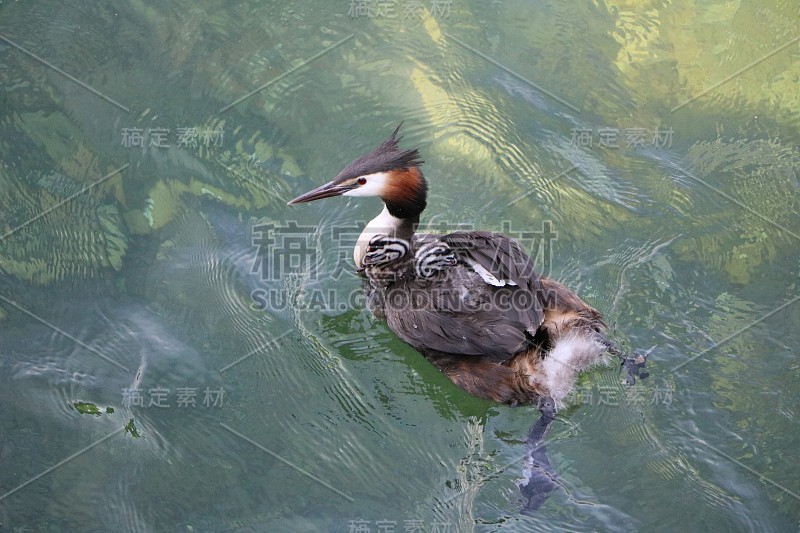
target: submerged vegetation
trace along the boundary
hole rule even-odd
[[[128,422],[124,426],[124,432],[125,434],[137,439],[142,437],[135,423],[134,418],[130,418]]]
[[[160,20],[147,38],[167,55],[143,56],[132,70],[112,55],[102,64],[64,65],[86,69],[89,82],[113,72],[117,79],[100,87],[123,96],[122,80],[135,75],[144,91],[125,103],[132,107],[125,113],[87,92],[67,90],[66,82],[23,54],[9,52],[0,82],[6,89],[0,114],[0,186],[0,227],[4,232],[0,271],[42,285],[69,277],[104,277],[124,268],[131,239],[156,234],[179,214],[207,199],[252,214],[278,209],[302,172],[295,158],[314,143],[298,142],[296,154],[274,146],[274,140],[305,135],[304,107],[331,107],[322,94],[301,106],[284,83],[278,88],[283,108],[277,108],[269,91],[256,93],[246,105],[248,117],[236,108],[203,116],[182,106],[182,95],[208,99],[220,109],[258,85],[270,71],[288,64],[289,58],[260,39],[240,39],[236,45],[209,49],[211,39],[172,39],[204,32],[227,41],[223,29],[233,23],[254,36],[262,29],[252,11],[235,8],[213,16],[185,1],[183,6],[164,13],[133,3],[114,31],[124,35],[131,20]],[[768,7],[752,2],[664,2],[644,0],[590,6],[540,5],[531,11],[515,1],[503,2],[496,14],[500,34],[470,44],[535,74],[552,94],[595,118],[582,125],[597,128],[673,128],[676,144],[688,153],[680,168],[712,182],[726,193],[783,224],[797,212],[797,143],[781,140],[800,123],[800,97],[795,89],[800,67],[791,50],[774,52],[797,34],[796,8],[788,2]],[[338,80],[335,103],[346,113],[369,103],[419,108],[437,137],[433,154],[497,182],[498,195],[518,195],[519,186],[536,188],[545,178],[536,159],[553,157],[511,129],[495,96],[479,84],[445,75],[436,62],[453,72],[494,68],[446,36],[435,13],[427,11],[403,26],[428,54],[402,60],[389,72],[363,36],[342,49],[349,67],[320,64],[316,69],[331,69],[327,82]],[[732,202],[709,205],[695,201],[691,234],[674,244],[683,259],[704,262],[738,284],[747,283],[760,264],[773,260],[791,245],[781,232],[746,214],[739,228],[721,227],[715,221],[737,218],[740,207]],[[586,156],[624,176],[638,181],[660,201],[671,202],[678,184],[661,189],[657,182],[676,178],[654,161],[620,157],[620,150],[594,149]],[[564,210],[575,204],[598,211],[591,216],[569,216],[574,240],[588,238],[598,217],[627,224],[644,222],[622,204],[595,202],[565,182],[558,184]],[[172,91],[161,95],[159,112],[142,104],[159,85],[159,77],[191,66],[193,72]],[[484,11],[459,2],[449,7],[447,21],[461,27],[479,27]],[[526,11],[537,26],[521,42],[516,17]],[[544,190],[522,205],[541,213],[550,199]],[[300,46],[275,27],[271,40]],[[376,17],[368,22],[382,28],[398,21]],[[132,145],[126,135],[139,130],[142,145]],[[775,57],[751,68],[744,68],[771,52]],[[72,44],[68,42],[63,56],[74,61]],[[560,125],[563,138],[570,137],[570,123]],[[101,36],[115,43],[120,37],[110,31]],[[586,43],[605,43],[587,54]],[[94,16],[116,18],[102,9]],[[20,229],[24,223],[42,213],[47,214]],[[513,49],[498,44],[519,40]],[[467,125],[480,123],[481,135]],[[301,47],[326,46],[328,40]]]

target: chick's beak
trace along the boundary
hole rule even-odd
[[[287,205],[294,205],[331,197],[339,196],[352,189],[354,185],[345,185],[337,184],[334,180],[301,195],[287,203]]]

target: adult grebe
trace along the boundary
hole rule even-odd
[[[573,386],[578,372],[607,362],[609,353],[623,358],[632,380],[635,361],[626,358],[605,335],[606,327],[601,314],[560,283],[537,274],[532,261],[514,240],[502,234],[482,231],[461,231],[443,235],[416,233],[421,213],[426,207],[427,186],[417,149],[399,149],[398,126],[387,140],[371,152],[351,162],[333,180],[288,202],[293,205],[336,196],[379,196],[385,204],[381,213],[366,225],[353,252],[358,271],[365,275],[369,308],[377,318],[385,319],[391,331],[417,350],[459,386],[474,395],[512,405],[537,404],[542,415],[529,434],[529,441],[540,441]]]

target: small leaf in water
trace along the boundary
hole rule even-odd
[[[107,407],[106,409],[106,413],[108,414],[112,414],[114,413],[114,409],[111,407]]]
[[[130,434],[134,438],[140,438],[141,436],[136,427],[133,418],[131,418],[128,423],[124,425],[125,434]]]
[[[89,414],[99,416],[101,415],[101,411],[99,409],[95,404],[87,402],[74,402],[73,404],[77,411],[81,414]]]

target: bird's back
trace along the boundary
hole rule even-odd
[[[388,327],[403,340],[419,351],[458,385],[476,396],[511,404],[536,402],[540,396],[551,396],[551,389],[568,391],[577,372],[598,362],[610,344],[603,344],[605,325],[600,314],[563,285],[536,273],[528,256],[509,237],[487,232],[461,232],[442,236],[422,234],[414,236],[408,255],[397,261],[367,273],[367,291],[370,308],[377,317],[386,320]],[[427,276],[419,275],[420,250],[435,249],[441,244],[450,249],[459,260]],[[556,392],[559,402],[566,393]],[[387,272],[397,273],[396,277],[387,276]]]

